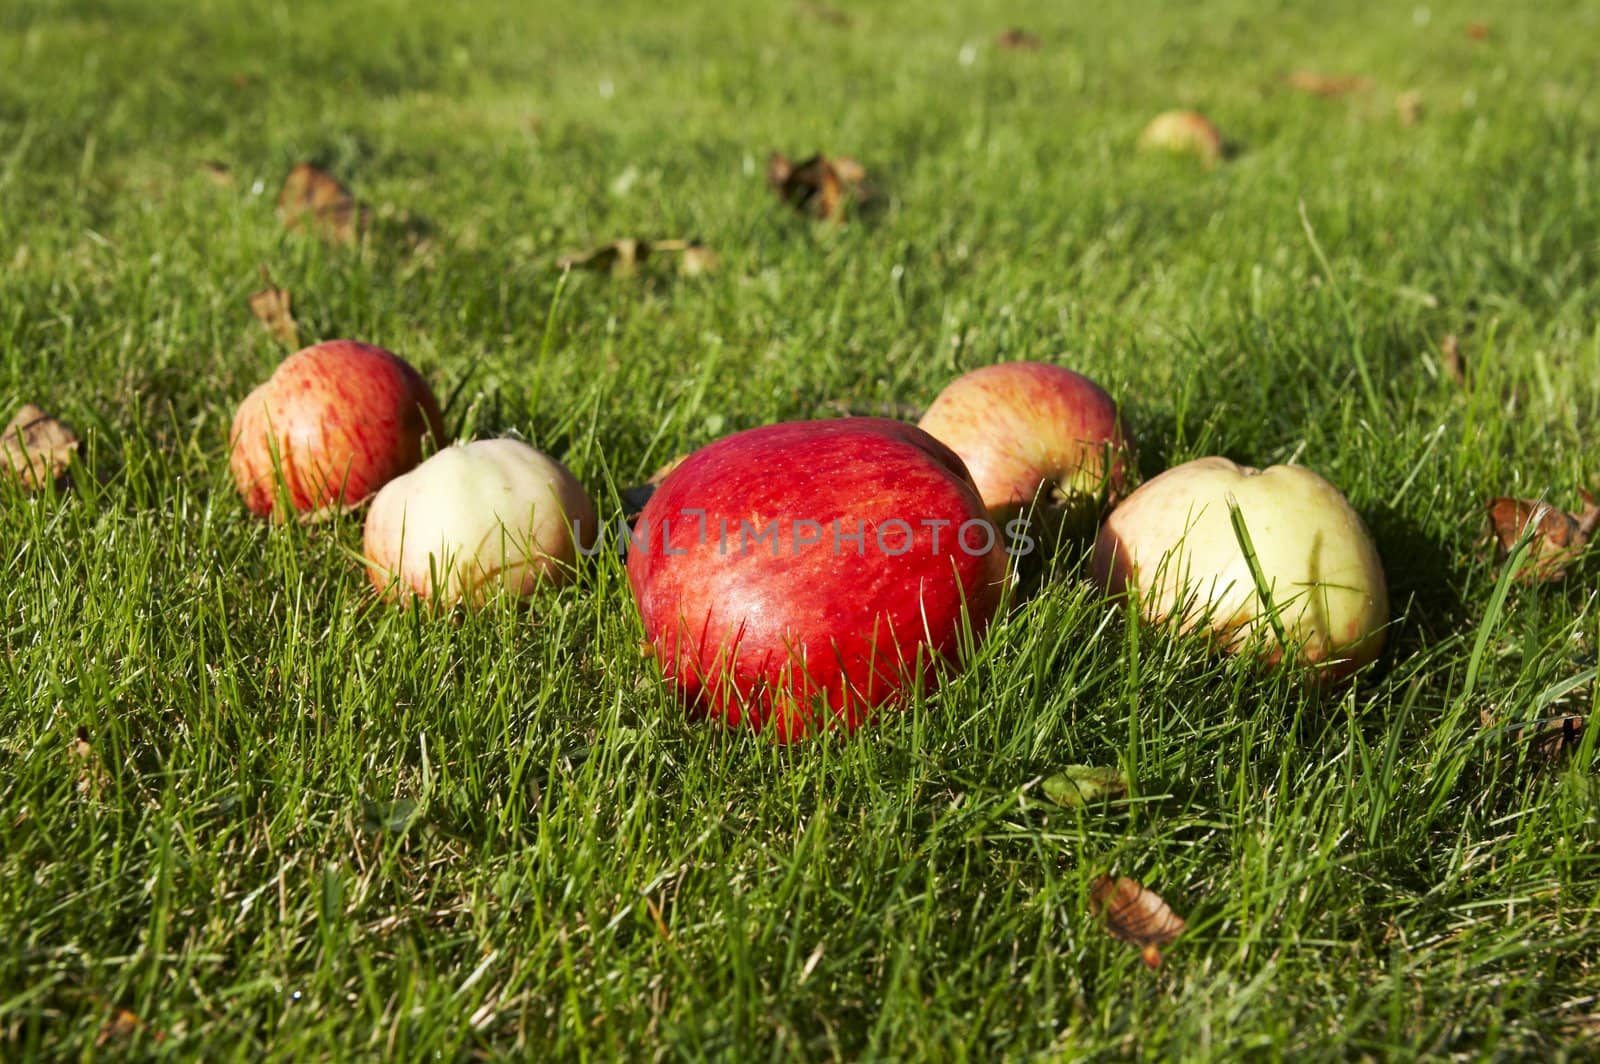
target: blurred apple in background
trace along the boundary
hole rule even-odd
[[[1139,140],[1140,148],[1147,151],[1161,151],[1177,154],[1194,154],[1208,168],[1213,167],[1225,157],[1225,145],[1217,129],[1204,115],[1192,110],[1173,110],[1159,114],[1148,123],[1141,133]]]
[[[966,466],[994,522],[1004,529],[1011,520],[1030,515],[1043,522],[1033,533],[1052,548],[1062,523],[1091,530],[1103,505],[1124,491],[1129,453],[1113,398],[1088,377],[1058,366],[1035,362],[1011,362],[980,368],[956,378],[936,397],[918,425],[955,451]]]
[[[399,601],[415,595],[446,606],[461,602],[477,605],[497,594],[527,596],[541,584],[561,584],[573,573],[579,548],[594,542],[598,529],[593,503],[564,465],[516,439],[490,439],[445,448],[412,471],[389,482],[375,497],[365,520],[364,545],[370,581],[385,596]]]
[[[1109,515],[1097,539],[1091,563],[1095,578],[1111,595],[1132,594],[1144,619],[1154,622],[1176,621],[1183,630],[1207,626],[1226,650],[1257,652],[1272,664],[1284,656],[1234,524],[1230,503],[1236,504],[1269,592],[1283,636],[1302,664],[1317,666],[1319,678],[1337,681],[1374,660],[1382,650],[1389,613],[1386,580],[1378,553],[1363,521],[1336,487],[1308,468],[1280,465],[1257,471],[1220,457],[1204,457],[1170,469],[1140,486]]]
[[[302,513],[357,505],[394,477],[414,467],[422,459],[424,438],[432,435],[434,447],[444,443],[444,429],[439,405],[425,380],[412,366],[383,348],[347,340],[334,340],[308,347],[286,358],[268,380],[249,394],[237,410],[230,435],[230,466],[237,489],[253,513],[282,519],[277,472],[291,508]]]
[[[694,452],[666,476],[636,521],[627,570],[644,628],[667,678],[692,707],[732,723],[763,729],[785,742],[834,726],[853,729],[881,707],[907,699],[914,689],[932,690],[942,670],[960,661],[964,633],[981,635],[1001,600],[1005,578],[1004,545],[957,455],[913,425],[873,417],[766,425],[727,437]]]

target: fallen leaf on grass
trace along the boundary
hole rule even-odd
[[[1511,738],[1526,742],[1536,755],[1544,761],[1553,762],[1575,749],[1582,740],[1586,722],[1584,715],[1575,712],[1523,722],[1500,725]],[[1483,710],[1480,716],[1485,728],[1497,727],[1496,717],[1488,710]]]
[[[71,759],[77,778],[76,789],[79,794],[98,797],[105,792],[110,782],[110,777],[102,760],[92,746],[87,728],[79,726],[70,746]]]
[[[354,244],[370,225],[372,215],[370,209],[356,201],[348,189],[328,173],[309,163],[300,163],[291,170],[278,197],[277,206],[279,214],[287,228],[294,230],[307,226],[329,241],[345,245]]]
[[[202,160],[199,165],[200,171],[216,185],[224,188],[233,186],[234,180],[231,168],[221,162],[214,160]]]
[[[770,153],[767,174],[768,184],[781,199],[800,210],[822,220],[842,223],[848,206],[862,204],[871,198],[864,168],[852,158],[843,156],[831,158],[819,152],[797,163],[793,162],[780,152]]]
[[[622,238],[586,252],[573,253],[558,259],[556,264],[561,270],[584,269],[595,271],[608,271],[617,276],[630,275],[636,271],[638,263],[649,255],[650,247],[649,242],[628,238]]]
[[[1582,554],[1600,521],[1600,508],[1589,493],[1579,489],[1585,507],[1581,514],[1567,513],[1544,502],[1504,497],[1492,499],[1486,505],[1491,535],[1496,542],[1498,559],[1504,560],[1527,529],[1532,528],[1528,555],[1529,561],[1518,577],[1525,582],[1551,582],[1563,579],[1567,568]]]
[[[1401,125],[1408,128],[1416,125],[1421,119],[1423,113],[1422,94],[1416,90],[1410,90],[1399,94],[1395,97],[1395,108],[1397,117]]]
[[[249,304],[252,313],[274,337],[292,349],[300,348],[298,325],[292,313],[292,296],[288,290],[279,288],[273,283],[266,266],[262,264],[260,271],[265,288],[250,295]]]
[[[1053,802],[1067,808],[1083,808],[1093,802],[1126,794],[1128,790],[1128,782],[1118,769],[1083,765],[1069,765],[1061,772],[1046,778],[1042,784],[1043,793]]]
[[[40,407],[26,403],[0,434],[0,471],[7,471],[19,480],[25,490],[38,490],[63,476],[79,446],[79,440],[66,425],[45,413]]]
[[[1038,37],[1019,28],[1014,27],[1008,29],[1000,34],[997,39],[997,44],[1003,49],[1014,51],[1038,52],[1043,44]]]
[[[165,1032],[151,1029],[132,1011],[117,1007],[108,1018],[95,1038],[94,1047],[103,1048],[114,1042],[120,1042],[128,1039],[141,1030],[147,1030],[155,1042],[165,1041]]]
[[[675,239],[652,241],[633,238],[621,238],[586,252],[570,254],[557,260],[556,266],[561,269],[585,269],[595,271],[608,271],[614,276],[631,276],[652,255],[677,254],[677,271],[684,276],[696,276],[713,271],[717,262],[715,252],[698,241]]]
[[[1288,76],[1287,81],[1290,86],[1300,91],[1326,98],[1331,98],[1367,89],[1372,84],[1367,78],[1357,75],[1327,75],[1305,70],[1298,70]]]
[[[686,276],[697,276],[713,272],[719,263],[715,252],[705,245],[698,243],[692,243],[682,249],[679,265],[679,272]]]
[[[1459,350],[1459,341],[1454,333],[1444,335],[1440,343],[1441,366],[1447,377],[1457,386],[1465,387],[1467,383],[1464,362]]]
[[[1487,39],[1490,34],[1490,28],[1486,23],[1480,22],[1472,22],[1467,25],[1465,29],[1466,36],[1470,39],[1476,41],[1482,41]]]
[[[797,13],[835,26],[844,27],[850,25],[852,21],[850,14],[817,0],[800,0],[794,5]]]
[[[1113,878],[1102,875],[1095,880],[1090,892],[1090,907],[1092,915],[1104,918],[1109,932],[1116,938],[1140,947],[1143,960],[1148,967],[1158,968],[1162,959],[1160,947],[1171,943],[1185,930],[1186,921],[1172,911],[1160,896],[1144,887],[1136,880],[1126,877]]]
[[[1177,154],[1192,154],[1197,156],[1207,168],[1212,167],[1223,159],[1224,145],[1220,134],[1215,127],[1204,115],[1192,110],[1174,110],[1160,113],[1146,125],[1139,138],[1140,149],[1148,151],[1157,150]]]
[[[1574,714],[1543,721],[1537,731],[1528,737],[1534,748],[1541,756],[1553,760],[1573,750],[1582,740],[1586,722],[1584,717]]]

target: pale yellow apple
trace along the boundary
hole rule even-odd
[[[1140,148],[1149,151],[1164,151],[1177,154],[1188,153],[1197,156],[1206,167],[1212,167],[1223,159],[1225,147],[1221,136],[1216,127],[1203,115],[1193,110],[1173,110],[1159,114],[1149,122],[1141,133],[1139,141]]]
[[[1375,659],[1382,649],[1389,612],[1385,576],[1375,544],[1360,517],[1337,488],[1307,467],[1280,465],[1257,471],[1220,457],[1206,457],[1169,469],[1138,488],[1108,517],[1097,538],[1091,563],[1094,577],[1111,595],[1133,594],[1143,617],[1151,622],[1175,621],[1184,631],[1206,626],[1229,651],[1250,650],[1275,663],[1284,656],[1230,515],[1230,501],[1238,505],[1284,636],[1300,663],[1317,666],[1317,675],[1328,680],[1343,677]]]
[[[415,595],[447,605],[463,601],[476,605],[497,594],[528,595],[543,583],[559,584],[572,575],[579,547],[593,541],[598,529],[594,507],[578,481],[562,464],[517,439],[490,439],[445,448],[407,474],[390,481],[373,500],[365,524],[364,543],[369,579],[384,596],[400,600]]]

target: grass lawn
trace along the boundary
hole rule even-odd
[[[852,4],[847,25],[789,3],[244,4],[214,0],[7,0],[0,8],[0,422],[29,400],[64,418],[87,440],[72,486],[34,496],[0,484],[0,1057],[975,1059],[1586,1056],[1600,1052],[1600,799],[1594,734],[1548,758],[1514,724],[1588,710],[1596,676],[1596,556],[1553,585],[1517,582],[1481,543],[1485,500],[1510,494],[1574,507],[1600,471],[1589,427],[1600,415],[1600,14],[1596,4],[1093,3]],[[746,426],[928,400],[959,371],[1007,359],[1055,360],[1096,377],[1122,402],[1145,476],[1200,454],[1310,465],[1342,488],[1368,521],[1384,557],[1396,611],[1386,655],[1354,688],[1316,699],[1294,681],[1134,624],[1079,580],[1082,553],[992,631],[969,671],[868,732],[791,747],[686,720],[647,659],[621,564],[606,554],[576,586],[453,619],[375,605],[358,562],[360,518],[278,529],[250,518],[231,487],[225,437],[235,405],[287,352],[249,315],[262,264],[293,296],[303,338],[360,337],[403,354],[432,380],[458,437],[515,432],[568,463],[602,506],[669,457]],[[772,149],[853,155],[881,192],[878,209],[836,228],[778,204],[762,179]],[[273,207],[286,173],[305,159],[325,165],[376,211],[375,233],[353,248],[286,231]],[[1140,878],[1190,921],[1154,971],[1088,913],[1089,884],[1105,872]],[[623,237],[701,237],[721,258],[710,277],[560,275],[558,255]],[[1175,105],[1203,108],[1234,149],[1216,169],[1134,150],[1144,121]],[[1044,802],[1040,780],[1072,763],[1120,768],[1130,795],[1077,812]],[[1368,79],[1330,99],[1287,86],[1296,69]],[[1039,36],[1038,51],[1002,50],[995,37],[1014,24]],[[1421,120],[1401,122],[1395,96],[1420,93]],[[1445,337],[1455,336],[1466,381],[1448,372]]]

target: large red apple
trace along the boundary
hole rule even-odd
[[[931,691],[942,667],[959,661],[964,629],[980,636],[1002,599],[1005,546],[956,454],[914,426],[882,419],[851,418],[764,426],[726,437],[690,455],[665,478],[635,523],[627,571],[647,635],[667,677],[693,707],[730,722],[768,729],[784,742],[836,725],[851,729],[918,686]]]
[[[572,575],[578,552],[599,532],[594,507],[578,481],[561,463],[516,439],[487,439],[445,448],[412,470],[388,482],[372,500],[363,529],[369,578],[380,593],[401,600],[416,596],[448,606],[462,601],[476,605],[497,594],[527,596],[542,584],[560,584]]]
[[[1092,379],[1063,367],[1035,362],[1012,362],[976,369],[953,380],[935,399],[918,425],[955,451],[965,463],[994,521],[1002,527],[1039,505],[1060,511],[1095,505],[1123,491],[1128,452],[1114,400]]]
[[[1205,626],[1230,651],[1251,650],[1274,664],[1285,656],[1278,630],[1301,663],[1315,666],[1318,678],[1336,681],[1375,659],[1382,649],[1389,612],[1385,577],[1378,552],[1361,518],[1337,488],[1308,468],[1282,465],[1259,470],[1209,456],[1169,469],[1136,489],[1106,520],[1096,542],[1091,564],[1096,579],[1111,594],[1133,593],[1142,616],[1153,622],[1175,621],[1184,631]],[[1229,505],[1236,504],[1276,613],[1277,631],[1258,589]]]
[[[422,460],[424,437],[431,435],[436,446],[445,440],[441,412],[429,385],[411,365],[383,348],[347,340],[333,340],[303,349],[284,360],[268,380],[251,392],[237,409],[230,436],[230,465],[236,487],[254,514],[279,517],[278,475],[293,511],[306,512],[355,505]]]

